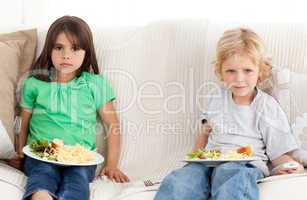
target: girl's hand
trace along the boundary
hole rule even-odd
[[[23,159],[24,158],[23,147],[19,147],[17,151],[17,156],[18,158]]]
[[[272,174],[275,175],[291,174],[296,173],[303,173],[304,171],[304,166],[297,162],[287,162],[289,163],[285,163],[278,166],[272,170]]]
[[[23,153],[19,154],[18,152],[17,156],[14,157],[14,158],[7,160],[7,164],[19,170],[22,170],[23,168],[23,161],[24,157]]]
[[[117,182],[123,183],[128,182],[130,181],[128,177],[121,171],[116,167],[105,166],[101,171],[99,175],[102,176],[106,176],[111,180],[115,180]]]

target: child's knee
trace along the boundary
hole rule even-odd
[[[49,192],[44,190],[40,190],[35,192],[34,192],[31,197],[31,200],[53,200],[52,196],[48,193]]]

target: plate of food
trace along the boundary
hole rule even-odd
[[[186,162],[196,162],[204,164],[210,167],[214,167],[223,163],[228,162],[248,162],[258,160],[257,158],[253,156],[253,152],[251,147],[249,146],[244,146],[246,147],[241,147],[237,149],[222,153],[221,151],[217,150],[205,150],[199,149],[193,152],[189,153],[183,161]]]
[[[24,154],[32,158],[46,162],[51,163],[58,165],[65,166],[86,166],[101,164],[104,160],[103,156],[98,153],[94,151],[91,151],[82,146],[78,144],[73,146],[68,145],[64,145],[63,140],[55,139],[51,142],[44,140],[40,140],[32,142],[31,144],[24,147],[23,150]]]

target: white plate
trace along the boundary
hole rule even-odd
[[[95,160],[84,163],[72,163],[62,162],[50,160],[43,159],[32,152],[31,153],[30,146],[28,145],[23,148],[24,155],[25,154],[30,157],[34,159],[35,159],[46,162],[51,163],[58,165],[65,166],[86,166],[97,165],[103,162],[104,160],[103,156],[96,152],[94,152],[95,154]]]
[[[230,162],[248,162],[258,160],[260,159],[253,157],[248,157],[250,158],[240,159],[223,159],[215,160],[201,159],[197,159],[193,160],[187,159],[183,160],[184,162],[195,163],[201,163],[207,165],[209,167],[215,167],[223,163]]]

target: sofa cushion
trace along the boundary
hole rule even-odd
[[[0,118],[3,122],[4,125],[11,140],[14,141],[13,124],[16,104],[16,100],[15,96],[19,78],[21,77],[21,75],[27,71],[31,65],[34,57],[36,45],[36,30],[25,30],[12,33],[0,34],[0,61],[1,65],[0,76],[0,83],[1,87],[0,92],[1,99],[0,104]],[[1,142],[5,142],[0,140],[0,145],[2,146]]]
[[[306,173],[304,174],[294,174],[275,176],[264,179],[258,185],[260,192],[260,199],[263,200],[299,200],[306,199],[307,193],[306,187],[307,181],[307,175]]]
[[[94,181],[91,185],[91,200],[98,200],[102,199],[107,200],[117,199],[126,200],[152,200],[159,188],[159,185],[145,187],[143,181],[136,181],[129,183],[121,184],[110,181],[105,178],[101,178]],[[300,200],[306,198],[307,192],[304,187],[307,183],[307,173],[303,173],[301,174],[291,174],[275,176],[268,177],[260,180],[258,184],[260,191],[260,200],[281,200],[296,199]]]
[[[143,27],[112,30],[93,30],[96,50],[101,71],[106,75],[114,87],[117,98],[117,109],[121,125],[122,139],[122,148],[119,166],[132,180],[157,178],[165,176],[170,171],[186,164],[180,161],[193,146],[199,112],[196,102],[197,90],[204,80],[202,76],[204,72],[203,57],[206,45],[206,20],[200,20],[188,21],[165,21],[153,23]]]
[[[298,73],[294,71],[287,68],[283,68],[278,71],[277,75],[277,79],[276,96],[281,105],[284,109],[288,115],[291,126],[295,135],[300,139],[302,147],[307,150],[307,105],[306,101],[307,95],[307,90],[303,87],[307,87],[307,71]]]
[[[144,184],[141,180],[123,184],[112,182],[103,177],[95,180],[90,186],[91,191],[90,196],[90,200],[110,200],[114,199],[129,200],[149,200],[153,199],[155,194],[158,189],[159,185],[156,185],[148,187],[144,187]],[[260,189],[260,200],[281,200],[296,199],[300,200],[305,198],[307,196],[307,192],[304,188],[307,183],[307,174],[292,174],[288,175],[285,175],[269,177],[261,180],[261,181],[258,185]],[[22,197],[27,178],[19,171],[4,164],[0,163],[0,179],[1,197],[5,199],[18,200]]]
[[[5,164],[0,162],[0,178],[1,198],[4,199],[16,200],[21,198],[24,192],[25,184],[26,186],[27,177],[20,171]]]
[[[19,188],[14,185],[13,185],[9,183],[4,180],[0,180],[1,196],[1,198],[9,200],[18,200],[22,199],[23,193]]]
[[[117,183],[109,180],[105,177],[102,177],[97,179],[93,182],[92,182],[90,186],[91,190],[90,200],[98,200],[105,199],[103,200],[122,199],[131,199],[135,200],[142,199],[141,197],[147,197],[143,199],[153,199],[155,193],[158,189],[159,187],[158,183],[157,185],[149,186],[145,187],[144,182],[140,180],[134,181],[127,183]],[[142,195],[138,198],[139,194],[146,194],[143,196]],[[151,194],[151,196],[146,195],[147,194]]]

